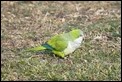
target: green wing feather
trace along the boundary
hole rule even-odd
[[[61,35],[57,35],[51,38],[47,43],[54,48],[56,49],[54,50],[61,51],[62,51],[67,47],[68,43],[67,39],[62,33]]]

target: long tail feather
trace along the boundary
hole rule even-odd
[[[30,51],[34,52],[39,51],[47,49],[46,48],[42,46],[38,46],[36,47],[27,49],[26,51],[29,52]]]

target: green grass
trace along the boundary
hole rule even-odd
[[[2,1],[1,4],[1,80],[4,81],[24,81],[22,80],[29,81],[27,80],[34,81],[45,80],[60,81],[58,80],[66,81],[70,80],[87,81],[120,81],[121,79],[121,30],[121,2],[114,1],[108,2],[101,1],[103,2],[97,1],[93,2],[83,1],[82,2],[78,1],[69,2],[57,1],[59,2],[54,1],[50,2],[48,1],[37,2],[33,1],[22,1],[10,2]],[[25,49],[39,45],[45,42],[54,35],[61,33],[70,31],[73,28],[77,28],[81,29],[84,33],[85,37],[81,46],[81,47],[71,54],[64,59],[62,59],[49,52],[44,52],[30,53],[32,52],[24,53],[20,53]]]

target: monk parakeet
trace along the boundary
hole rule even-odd
[[[71,31],[70,32],[57,35],[56,35],[49,40],[44,44],[41,45],[34,48],[31,48],[26,51],[36,51],[45,50],[45,49],[49,50],[54,53],[54,54],[63,58],[67,55],[73,52],[78,48],[79,48],[83,39],[83,33],[80,29],[76,29]]]

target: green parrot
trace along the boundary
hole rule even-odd
[[[26,50],[29,51],[35,51],[33,52],[44,50],[49,50],[55,54],[56,55],[63,58],[67,55],[73,52],[78,48],[80,47],[82,41],[84,36],[83,37],[83,32],[79,29],[75,29],[71,31],[70,32],[57,35],[56,35],[46,42],[46,43],[39,46],[32,48]]]

